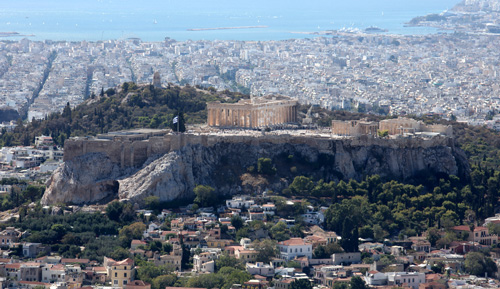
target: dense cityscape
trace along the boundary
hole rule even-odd
[[[28,119],[45,117],[50,112],[61,111],[68,101],[74,107],[90,96],[129,81],[141,84],[152,83],[154,71],[160,73],[163,83],[199,85],[203,87],[213,87],[220,91],[227,89],[250,93],[256,96],[275,94],[291,96],[303,103],[317,105],[330,109],[340,109],[398,115],[438,114],[448,118],[453,116],[471,124],[487,124],[494,128],[500,99],[498,95],[498,36],[475,36],[460,34],[444,34],[421,36],[355,35],[282,41],[251,42],[229,41],[193,41],[179,42],[169,39],[162,42],[146,43],[138,39],[95,42],[38,42],[26,40],[1,43],[1,105],[19,109],[28,107]]]

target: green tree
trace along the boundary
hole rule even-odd
[[[339,244],[335,243],[330,243],[325,246],[321,245],[319,245],[314,249],[313,254],[314,258],[322,259],[326,259],[331,257],[331,255],[335,253],[339,253],[343,252],[342,248]]]
[[[157,196],[149,196],[144,199],[145,204],[145,207],[150,210],[152,210],[158,213],[159,213],[160,209],[161,209],[160,198]]]
[[[296,177],[295,177],[292,183],[289,187],[289,188],[295,196],[296,195],[302,196],[306,196],[310,195],[314,187],[314,183],[311,179],[304,176],[298,176]]]
[[[118,247],[110,254],[110,257],[115,260],[123,260],[130,257],[130,252],[124,248]]]
[[[173,287],[177,281],[178,279],[176,275],[172,274],[167,274],[169,275],[163,275],[155,277],[152,281],[151,284],[152,289],[165,289],[165,287]]]
[[[272,227],[271,226],[270,232],[272,236],[272,239],[279,241],[281,241],[288,240],[290,237],[286,224],[282,221],[280,221]]]
[[[258,251],[257,260],[257,262],[260,262],[269,263],[274,256],[275,256],[277,252],[276,241],[269,239],[265,239],[261,241],[256,240],[253,242],[253,246],[256,251]]]
[[[243,270],[235,268],[229,267],[220,268],[219,275],[223,276],[224,280],[224,284],[221,289],[227,289],[231,288],[233,284],[243,284],[251,279],[252,276],[247,272]]]
[[[119,221],[121,213],[122,213],[123,209],[123,203],[118,201],[114,201],[107,205],[106,210],[106,214],[110,220],[117,221]]]
[[[135,239],[141,239],[144,231],[145,231],[146,227],[147,226],[143,223],[141,222],[137,222],[123,227],[119,232],[119,237],[122,242],[123,246],[129,248],[132,240]]]
[[[55,224],[51,226],[51,231],[55,232],[55,237],[59,240],[64,236],[69,229],[68,226],[61,224]]]
[[[228,267],[242,269],[244,268],[241,261],[237,259],[234,257],[230,256],[226,253],[223,253],[215,262],[217,271],[221,269],[221,268]]]
[[[486,274],[490,277],[493,277],[497,269],[496,265],[492,259],[479,252],[471,252],[466,255],[465,262],[465,268],[466,272],[470,273],[470,274],[482,277]]]
[[[194,202],[195,203],[199,205],[201,207],[209,207],[214,205],[217,204],[218,198],[216,192],[215,194],[215,189],[207,185],[197,185],[194,189],[193,191],[196,196]]]
[[[349,281],[349,285],[350,289],[369,289],[369,285],[368,287],[365,282],[359,277],[358,276],[354,276],[353,278],[352,276],[350,283]]]
[[[313,288],[311,282],[307,279],[299,279],[297,280],[296,280],[291,283],[289,288],[292,289],[311,289]]]
[[[243,227],[244,223],[243,219],[239,216],[237,215],[235,215],[231,217],[231,225],[235,227],[236,230],[238,230]]]
[[[431,246],[435,246],[437,242],[441,237],[439,230],[436,228],[429,228],[427,231],[427,238],[428,240],[431,244]]]
[[[277,170],[274,167],[270,158],[259,158],[258,161],[257,165],[257,169],[258,173],[263,174],[269,175],[273,175],[275,174]]]
[[[149,262],[143,262],[138,267],[137,271],[137,275],[138,279],[147,282],[151,284],[153,283],[153,279],[158,277],[160,276],[164,276],[172,272],[172,268],[168,266],[158,266],[153,263]],[[171,278],[170,281],[172,281]],[[176,279],[174,282],[175,283]]]
[[[202,288],[222,288],[225,282],[224,277],[223,275],[219,274],[204,274],[197,277],[190,278],[187,283],[187,287]]]
[[[353,222],[350,216],[346,217],[343,224],[342,237],[340,245],[341,245],[345,252],[357,252],[359,251],[358,244],[358,229],[354,223]]]

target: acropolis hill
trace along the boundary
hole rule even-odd
[[[154,195],[165,201],[181,198],[190,197],[196,184],[206,184],[217,188],[219,193],[228,194],[244,191],[251,192],[260,189],[282,190],[287,184],[281,181],[279,177],[290,177],[290,169],[282,169],[283,160],[291,155],[295,166],[300,169],[297,175],[309,175],[326,181],[355,178],[360,179],[368,175],[377,174],[398,179],[407,179],[424,170],[437,174],[466,176],[470,170],[464,152],[454,146],[453,138],[437,134],[425,136],[407,135],[395,137],[380,138],[375,135],[347,136],[333,135],[330,129],[318,130],[277,130],[269,132],[252,130],[230,129],[221,130],[208,127],[197,127],[180,134],[164,130],[140,130],[107,134],[92,138],[72,138],[65,143],[65,164],[57,170],[49,181],[47,190],[42,200],[42,204],[68,203],[83,204],[107,201],[114,198],[129,199],[140,204],[146,196]],[[277,174],[265,187],[257,187],[248,183],[241,177],[250,166],[255,166],[259,157],[270,157],[279,167]]]

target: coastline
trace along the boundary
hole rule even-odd
[[[21,34],[18,32],[10,31],[12,32],[0,32],[0,37],[33,37],[36,35],[32,34]]]

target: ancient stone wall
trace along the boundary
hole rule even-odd
[[[392,148],[417,148],[415,147],[427,148],[435,146],[453,146],[453,139],[445,137],[435,137],[431,139],[415,138],[387,139],[376,138],[371,136],[364,136],[340,140],[327,137],[313,136],[294,136],[286,134],[278,135],[271,135],[271,134],[256,136],[248,135],[227,135],[205,134],[170,134],[163,137],[154,137],[148,140],[130,142],[130,141],[111,140],[105,141],[100,140],[78,139],[71,139],[66,141],[65,148],[64,161],[68,161],[80,156],[90,153],[102,153],[109,157],[112,162],[119,164],[121,168],[132,167],[139,167],[143,165],[150,156],[161,155],[173,151],[177,151],[188,145],[201,145],[205,147],[211,147],[219,143],[240,143],[255,146],[266,143],[273,144],[280,144],[284,143],[295,144],[303,144],[326,152],[331,151],[335,144],[339,142],[353,146],[378,146]]]

